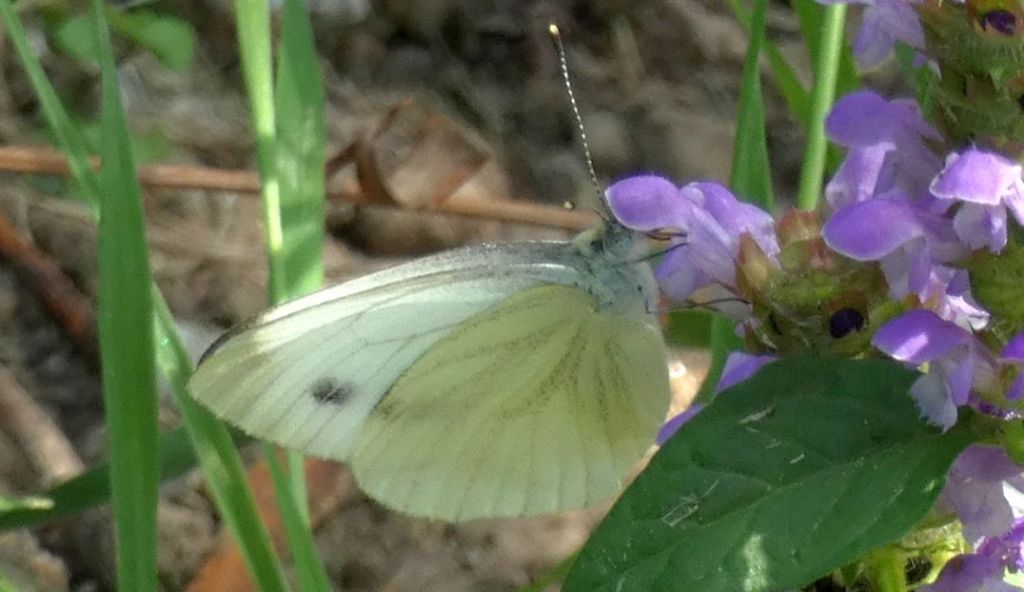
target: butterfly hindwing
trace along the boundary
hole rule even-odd
[[[643,309],[603,310],[593,296],[580,289],[562,285],[545,285],[520,291],[497,305],[470,318],[437,342],[400,377],[367,417],[350,463],[363,490],[388,505],[411,514],[454,520],[486,516],[513,516],[583,507],[617,492],[629,467],[647,450],[667,410],[668,392],[664,346],[657,328]]]

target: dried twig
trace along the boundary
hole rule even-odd
[[[45,484],[48,485],[66,480],[80,474],[84,469],[84,464],[73,448],[61,429],[24,389],[6,366],[0,365],[0,429],[7,434],[16,442]]]
[[[4,216],[0,214],[0,258],[6,259],[14,268],[19,277],[40,300],[48,314],[58,322],[79,351],[94,363],[99,360],[96,323],[92,305],[52,259],[21,236]]]
[[[453,195],[444,200],[421,206],[421,210],[434,211],[463,216],[523,223],[574,230],[583,229],[593,224],[593,217],[589,212],[571,211],[556,207],[509,200],[486,199],[472,196]],[[145,186],[152,188],[179,189],[193,189],[236,192],[249,195],[258,195],[260,183],[259,174],[251,170],[224,169],[187,165],[150,164],[138,166],[139,181]],[[71,176],[66,159],[57,151],[50,147],[0,146],[0,171],[65,176]],[[386,207],[400,207],[394,203],[383,203],[361,192],[344,191],[331,194],[329,198],[364,204],[369,204]],[[99,161],[94,159],[92,165],[99,167]]]

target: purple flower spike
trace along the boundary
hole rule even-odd
[[[923,29],[912,6],[917,0],[817,0],[823,4],[862,4],[867,6],[863,16],[862,26],[853,47],[854,54],[860,66],[864,68],[871,68],[882,62],[892,52],[895,42],[902,42],[918,50],[924,49],[925,43]]]
[[[996,154],[971,147],[960,154],[951,154],[944,169],[933,181],[930,188],[933,195],[940,200],[949,201],[956,200],[962,203],[954,218],[954,227],[959,237],[972,249],[986,248],[998,254],[1007,244],[1007,209],[1011,212],[1020,224],[1024,224],[1024,184],[1021,165]]]
[[[957,416],[957,407],[967,403],[973,381],[976,364],[984,364],[984,349],[970,333],[953,323],[944,320],[930,310],[916,309],[892,320],[880,328],[871,342],[874,346],[895,359],[916,366],[929,363],[929,371],[912,384],[910,392],[927,421],[944,429],[949,429],[955,423]]]
[[[1008,342],[1000,354],[999,361],[1005,364],[1011,364],[1019,366],[1024,366],[1024,333],[1019,333]],[[1021,400],[1024,396],[1024,371],[1021,371],[1011,385],[1006,396],[1007,400],[1014,402]]]
[[[774,229],[774,221],[770,215],[755,206],[741,202],[725,187],[716,183],[692,183],[678,190],[668,179],[651,175],[623,179],[609,187],[607,194],[612,212],[621,223],[631,229],[647,232],[669,228],[684,231],[686,236],[673,240],[674,244],[655,274],[664,293],[674,300],[683,301],[699,288],[711,283],[730,289],[735,285],[735,264],[741,236],[749,233],[768,256],[773,257],[780,252]]]
[[[871,91],[858,91],[845,96],[834,105],[826,123],[826,130],[831,140],[849,149],[846,158],[826,187],[825,194],[830,204],[836,208],[867,199],[898,189],[915,198],[926,194],[929,183],[942,166],[942,161],[925,145],[925,140],[941,140],[939,132],[925,121],[915,103],[905,100],[888,100]]]

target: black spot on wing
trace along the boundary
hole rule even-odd
[[[331,378],[321,378],[312,385],[309,391],[310,395],[319,403],[326,404],[342,405],[355,394],[351,383],[339,382]]]

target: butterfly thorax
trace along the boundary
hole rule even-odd
[[[593,280],[582,287],[597,298],[601,306],[632,310],[639,306],[648,311],[656,310],[658,301],[658,289],[650,267],[646,262],[647,242],[645,236],[613,222],[585,231],[576,236],[571,244],[581,259],[580,267],[585,268]]]

